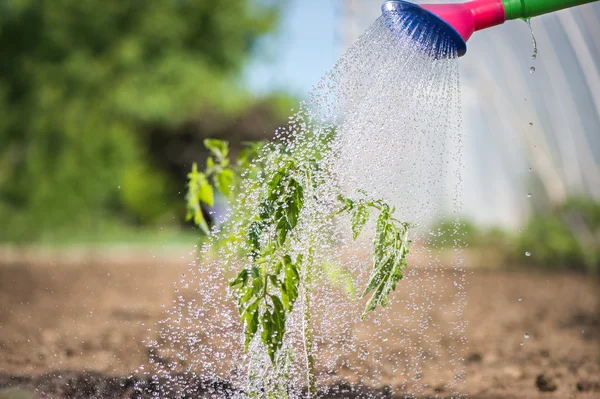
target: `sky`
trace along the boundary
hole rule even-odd
[[[288,4],[284,8],[282,19],[278,31],[262,43],[258,56],[249,66],[245,75],[246,83],[253,93],[261,94],[275,90],[286,91],[301,97],[305,97],[313,85],[317,83],[320,77],[333,66],[338,56],[339,40],[338,35],[339,13],[338,0],[288,0]]]

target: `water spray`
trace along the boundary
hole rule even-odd
[[[382,11],[389,28],[397,32],[408,31],[416,38],[431,33],[444,36],[455,45],[459,57],[465,55],[467,48],[466,43],[474,32],[502,24],[508,20],[521,19],[526,20],[541,15],[593,2],[598,0],[476,0],[464,3],[454,4],[424,4],[418,5],[407,1],[397,0],[389,0],[382,5]],[[423,42],[423,46],[432,46],[431,41]]]

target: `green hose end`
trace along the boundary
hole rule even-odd
[[[556,11],[573,7],[584,4],[593,2],[598,0],[502,0],[505,12],[506,20],[520,19],[527,19],[544,14]]]

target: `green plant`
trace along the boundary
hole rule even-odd
[[[572,198],[556,209],[546,214],[537,214],[532,217],[517,239],[517,258],[521,260],[524,253],[529,251],[532,255],[527,260],[528,264],[545,268],[558,269],[572,269],[597,273],[600,269],[600,203],[590,199],[578,198]]]
[[[202,211],[202,204],[211,208],[214,204],[214,192],[213,187],[229,199],[236,188],[235,184],[241,180],[237,178],[241,171],[249,169],[252,160],[262,147],[263,143],[244,142],[244,146],[238,157],[236,165],[230,165],[228,142],[212,139],[205,139],[204,144],[211,155],[207,158],[206,168],[204,172],[199,171],[196,162],[192,166],[192,170],[188,175],[188,190],[186,195],[187,209],[187,221],[192,220],[205,234],[209,234],[209,227]]]
[[[303,334],[308,387],[311,398],[316,394],[316,377],[313,345],[311,304],[312,278],[315,268],[322,268],[331,276],[333,268],[326,264],[318,264],[316,251],[318,238],[311,226],[321,223],[319,217],[333,218],[341,214],[348,214],[351,221],[351,231],[354,239],[358,238],[373,213],[377,214],[372,248],[373,256],[373,267],[362,297],[370,295],[361,318],[379,306],[386,307],[390,293],[395,290],[397,282],[402,279],[410,244],[408,231],[411,225],[394,218],[395,209],[379,199],[372,199],[362,190],[354,200],[340,195],[336,211],[324,216],[315,211],[320,187],[331,179],[315,160],[296,157],[283,146],[274,144],[265,147],[256,162],[239,162],[248,183],[247,188],[256,189],[255,202],[257,207],[238,206],[251,211],[236,221],[238,235],[228,237],[244,250],[240,257],[248,262],[230,283],[236,297],[241,320],[245,330],[245,351],[260,330],[260,338],[274,366],[280,368],[287,367],[278,354],[283,345],[287,319],[300,297],[303,301]],[[214,187],[225,194],[231,194],[229,187],[225,188],[219,174],[234,172],[229,166],[226,143],[213,140],[205,142],[216,161],[209,157],[206,172],[198,172],[196,164],[189,176],[188,215],[204,230],[208,229],[201,215],[200,204],[212,205],[213,193],[209,181],[212,177]],[[302,237],[304,247],[300,253],[297,248],[298,237]],[[235,177],[228,178],[228,182],[236,181]]]

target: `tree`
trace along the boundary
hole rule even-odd
[[[103,223],[113,223],[120,215],[141,222],[153,221],[168,211],[174,184],[168,173],[150,154],[149,133],[157,129],[170,132],[192,120],[201,120],[203,114],[217,115],[222,120],[234,120],[252,108],[255,100],[236,84],[239,73],[257,40],[272,29],[277,19],[278,8],[249,0],[229,0],[217,3],[209,0],[120,1],[42,0],[1,0],[0,5],[0,197],[0,241],[24,240],[61,229],[96,229]]]

